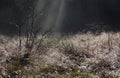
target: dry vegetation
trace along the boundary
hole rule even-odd
[[[77,78],[120,78],[120,33],[114,33],[110,32],[112,33],[101,33],[100,35],[96,35],[96,36],[90,33],[82,34],[77,34],[64,36],[52,35],[46,35],[44,36],[40,35],[35,38],[31,39],[33,38],[29,39],[25,37],[21,37],[21,46],[19,43],[19,39],[20,38],[16,37],[11,38],[6,36],[0,36],[0,70],[1,78],[7,78],[5,77],[14,78],[23,78],[21,77],[28,78]]]

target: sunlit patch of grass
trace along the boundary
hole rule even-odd
[[[111,68],[111,62],[107,61],[104,59],[100,60],[97,64],[94,64],[91,71],[95,73],[100,72],[104,70],[109,70],[109,71],[113,70],[109,68]]]
[[[99,77],[102,78],[119,78],[119,76],[116,76],[111,74],[104,71],[101,72]]]
[[[2,72],[0,70],[0,74],[7,74],[5,75],[11,74],[15,74],[15,72],[22,75],[26,74],[26,76],[32,75],[35,78],[36,74],[44,77],[45,78],[69,78],[73,78],[78,76],[82,78],[95,78],[92,76],[96,75],[100,77],[101,78],[120,78],[116,75],[119,75],[120,65],[120,33],[113,33],[109,32],[111,33],[102,33],[99,35],[94,35],[90,33],[82,34],[75,34],[58,37],[51,35],[47,35],[44,37],[40,35],[39,36],[34,39],[36,40],[29,41],[32,46],[33,46],[31,50],[30,46],[28,49],[29,43],[26,48],[26,39],[25,37],[21,37],[22,40],[21,45],[21,51],[19,51],[19,40],[16,36],[12,38],[4,36],[0,36],[0,68]],[[34,41],[32,45],[31,42]]]

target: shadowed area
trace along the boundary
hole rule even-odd
[[[81,31],[88,31],[92,29],[96,30],[97,27],[98,28],[102,28],[108,31],[108,30],[111,31],[119,31],[120,29],[120,21],[119,23],[120,19],[120,4],[119,6],[120,1],[118,0],[108,0],[110,1],[106,0],[73,0],[75,1],[71,1],[66,7],[65,18],[64,16],[62,28],[63,32],[70,32],[74,31],[72,32]],[[100,29],[97,29],[98,30]]]
[[[30,25],[29,24],[25,24],[23,25],[23,23],[27,18],[33,11],[32,9],[34,8],[34,15],[35,13],[36,17],[34,17],[34,23],[35,29],[41,28],[42,31],[46,31],[50,29],[52,29],[56,32],[66,33],[85,32],[90,31],[94,32],[99,31],[114,31],[116,32],[120,30],[120,4],[119,6],[120,1],[118,0],[77,0],[34,0],[36,1],[28,0],[22,0],[24,1],[16,0],[1,0],[0,3],[0,33],[3,34],[16,34],[18,31],[18,26],[22,26],[25,31],[27,27],[28,29]],[[29,23],[32,22],[30,17],[29,19]]]

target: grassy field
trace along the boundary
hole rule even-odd
[[[13,78],[120,78],[120,33],[115,33],[111,32],[107,33],[104,32],[99,35],[94,35],[90,33],[80,34],[74,34],[66,35],[62,36],[58,34],[44,35],[40,35],[36,37],[33,36],[29,37],[16,37],[16,36],[11,38],[11,37],[1,35],[0,38],[0,72],[1,78],[8,78],[6,77]]]

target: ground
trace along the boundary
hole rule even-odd
[[[18,36],[10,37],[1,35],[0,38],[0,70],[1,78],[7,77],[12,78],[15,76],[19,78],[23,77],[26,78],[76,78],[120,78],[120,34],[119,32],[115,33],[111,32],[104,32],[100,34],[95,35],[89,32],[88,33],[80,34],[82,33],[65,35],[55,34],[43,35],[39,35],[35,37],[31,36],[31,39],[28,35],[28,37],[24,36],[19,38]]]

